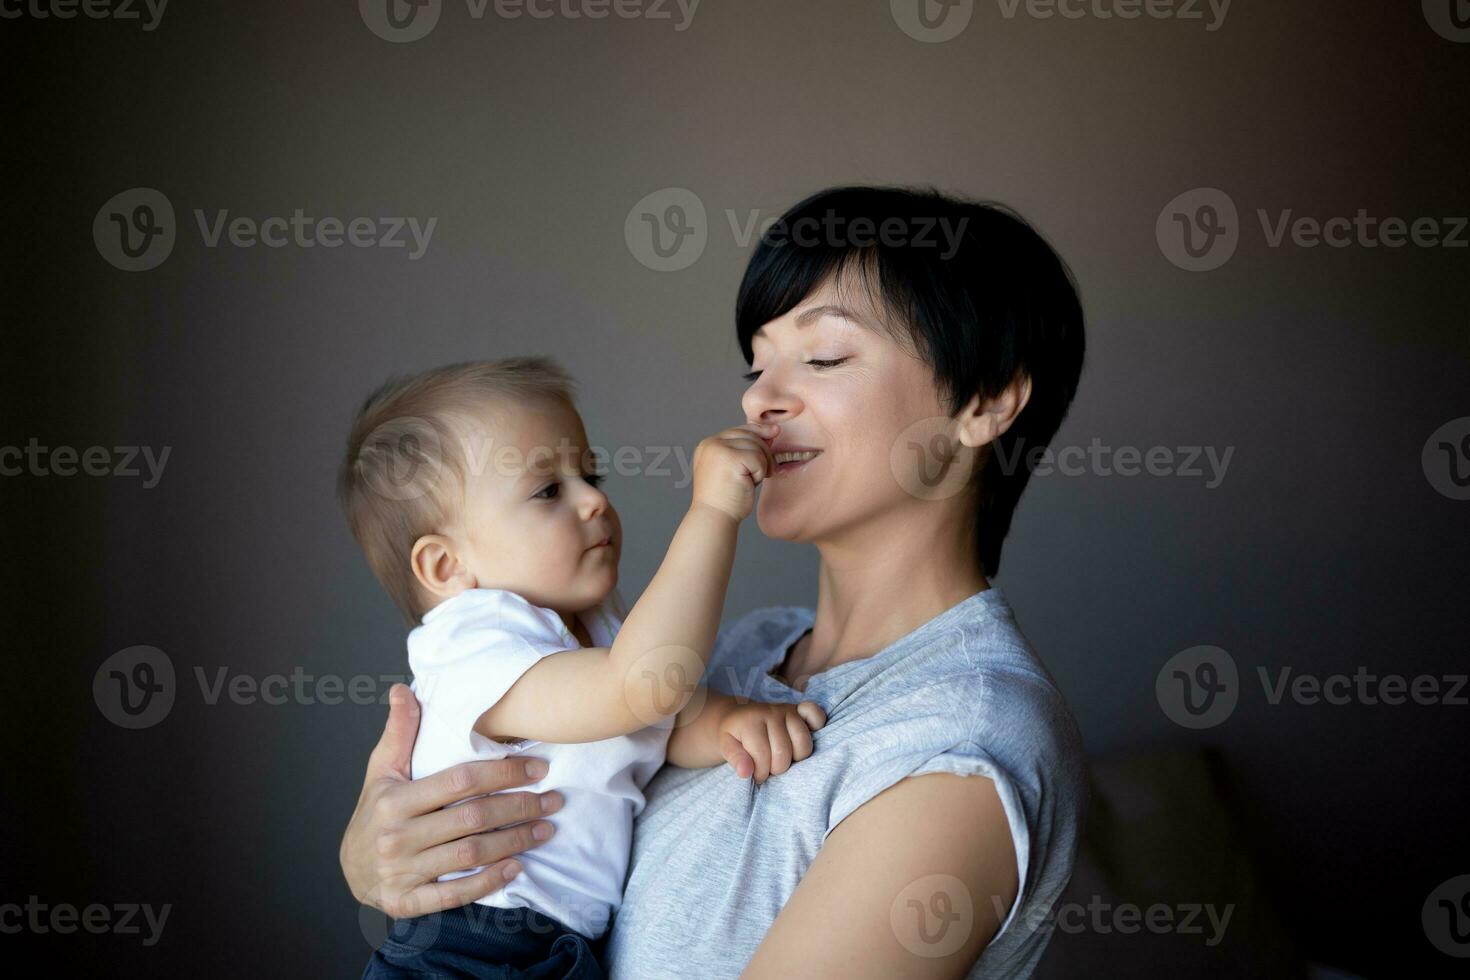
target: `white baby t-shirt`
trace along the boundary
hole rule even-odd
[[[549,842],[517,856],[524,869],[501,890],[477,900],[479,904],[502,908],[529,907],[594,940],[603,935],[620,903],[628,865],[633,819],[644,808],[643,788],[663,763],[673,717],[628,735],[586,743],[560,744],[530,740],[505,745],[474,732],[475,722],[540,658],[580,646],[555,611],[535,605],[513,592],[496,589],[470,589],[434,607],[410,633],[407,642],[414,691],[421,704],[421,719],[412,759],[412,776],[417,779],[463,762],[526,753],[548,761],[548,776],[516,791],[561,791],[565,803],[555,816],[557,831]],[[610,646],[625,614],[616,589],[600,606],[579,616],[595,646]],[[443,875],[444,881],[474,872]]]

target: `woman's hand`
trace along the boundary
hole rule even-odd
[[[796,705],[781,703],[747,703],[730,708],[719,722],[720,752],[742,780],[754,775],[759,785],[771,776],[786,772],[792,764],[808,758],[814,749],[811,732],[823,728],[827,719],[821,707],[810,700]]]
[[[545,761],[517,756],[501,760],[468,762],[416,781],[410,780],[410,764],[420,716],[419,704],[407,685],[395,684],[390,692],[390,714],[382,737],[370,756],[363,790],[344,835],[339,856],[345,878],[356,899],[395,918],[409,918],[465,905],[500,888],[522,869],[511,857],[546,842],[555,830],[548,821],[535,819],[559,810],[563,801],[560,793],[499,792],[535,781],[545,775]],[[442,874],[485,866],[478,874],[443,882],[435,880]],[[445,810],[448,804],[483,794],[494,794]]]

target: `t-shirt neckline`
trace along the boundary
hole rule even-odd
[[[825,685],[834,677],[839,677],[850,668],[857,668],[864,664],[870,666],[891,655],[892,651],[915,640],[924,634],[942,629],[956,619],[967,615],[971,609],[1004,600],[999,587],[992,584],[986,588],[974,593],[867,657],[842,663],[810,676],[804,690],[799,690],[773,674],[772,670],[785,661],[792,646],[814,627],[815,611],[806,607],[796,607],[800,614],[798,624],[784,635],[782,641],[775,645],[772,654],[763,661],[761,669],[765,678],[783,688],[799,695],[809,696],[816,685]]]

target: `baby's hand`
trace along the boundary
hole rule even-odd
[[[793,763],[806,759],[813,751],[811,732],[823,727],[828,719],[816,702],[804,701],[797,705],[757,703],[738,705],[730,709],[720,726],[720,751],[742,780],[754,775],[757,783],[762,783],[771,775],[784,773]]]
[[[729,428],[705,439],[696,447],[693,457],[693,502],[714,507],[739,521],[749,515],[753,507],[755,487],[775,470],[775,461],[766,439],[774,439],[780,426],[763,423],[748,423],[742,426]]]

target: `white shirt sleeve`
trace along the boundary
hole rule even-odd
[[[435,740],[467,748],[480,758],[501,758],[524,746],[487,739],[474,731],[476,720],[499,700],[530,667],[549,654],[580,647],[554,611],[538,607],[514,593],[500,590],[469,590],[426,615],[424,633],[410,636],[410,659],[415,675],[415,692],[422,705],[421,728],[431,727]]]

